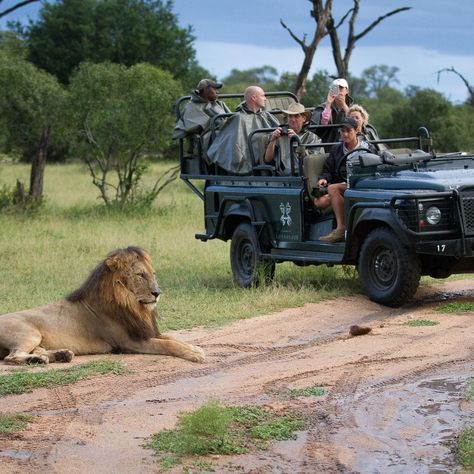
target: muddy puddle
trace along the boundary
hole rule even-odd
[[[355,426],[348,430],[343,429],[337,436],[339,444],[347,446],[347,457],[353,470],[368,473],[428,473],[432,474],[453,473],[458,466],[452,448],[456,435],[463,426],[474,423],[474,404],[466,401],[467,378],[474,376],[474,364],[460,369],[456,367],[456,373],[447,373],[401,383],[382,390],[376,388],[356,400],[353,409]],[[343,442],[340,437],[347,438]]]

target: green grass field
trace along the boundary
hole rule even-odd
[[[45,304],[60,298],[77,287],[100,260],[113,249],[129,245],[142,246],[151,253],[163,294],[158,307],[161,329],[172,329],[219,325],[233,320],[276,311],[283,308],[298,306],[325,298],[358,291],[358,282],[344,273],[341,268],[313,267],[301,268],[289,263],[277,265],[276,281],[267,287],[243,291],[233,285],[229,261],[229,242],[213,241],[203,243],[194,238],[195,233],[204,231],[202,202],[179,178],[160,194],[152,210],[132,213],[107,212],[84,166],[80,164],[47,165],[45,176],[45,205],[36,214],[0,213],[0,314]],[[0,186],[13,187],[17,178],[28,184],[30,166],[0,162]],[[145,180],[150,184],[172,163],[153,165]]]

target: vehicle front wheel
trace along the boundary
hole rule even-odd
[[[385,228],[380,228],[372,231],[367,237],[362,246],[359,258],[358,270],[362,287],[367,296],[374,301],[392,307],[399,307],[412,298],[417,291],[421,274],[420,263],[416,254],[405,247],[400,241],[394,232]]]
[[[265,260],[261,258],[260,251],[260,246],[254,228],[248,223],[241,223],[236,228],[232,236],[230,250],[230,260],[234,281],[239,287],[247,288],[271,281],[274,277],[275,271],[275,263],[270,260]]]

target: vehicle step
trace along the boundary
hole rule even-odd
[[[303,251],[287,249],[272,249],[268,257],[276,260],[280,259],[311,263],[330,263],[334,264],[342,262],[343,258],[343,253],[334,253],[314,251]]]

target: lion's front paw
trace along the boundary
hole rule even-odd
[[[205,361],[206,358],[203,349],[197,346],[189,346],[192,351],[192,352],[189,358],[192,362],[197,362],[201,363]]]

